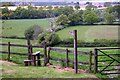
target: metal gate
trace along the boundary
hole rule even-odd
[[[95,72],[98,73],[109,75],[110,74],[120,74],[120,48],[101,48],[97,49],[94,49],[95,54],[94,52],[95,66],[94,64],[95,68]]]

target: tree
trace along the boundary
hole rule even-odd
[[[59,16],[56,22],[57,26],[58,25],[68,26],[69,20],[67,16],[63,14]]]
[[[27,39],[27,35],[29,34],[30,35],[30,39],[37,39],[39,34],[43,32],[43,29],[38,25],[34,25],[29,28],[25,30],[24,34]]]
[[[83,21],[88,24],[93,24],[97,22],[98,22],[98,15],[91,11],[89,11],[87,10],[83,15]]]
[[[69,25],[70,24],[72,26],[73,26],[77,25],[82,24],[82,15],[79,15],[79,13],[72,13],[74,14],[69,14],[68,18],[70,21]]]
[[[117,12],[117,17],[120,21],[120,5],[116,5],[113,7],[113,11],[116,12]]]
[[[80,6],[79,5],[75,5],[75,9],[78,10],[80,9]]]
[[[63,14],[68,16],[70,14],[74,12],[73,7],[65,6],[66,7],[61,7],[57,9],[57,11],[58,15],[59,15]]]
[[[3,14],[2,18],[7,19],[8,19],[10,11],[9,11],[8,7],[6,7],[2,9],[2,16]]]
[[[104,5],[104,7],[108,7],[112,5],[108,2],[105,2]]]
[[[115,19],[114,15],[110,14],[107,14],[105,17],[106,23],[109,24],[113,24],[113,22]]]
[[[111,13],[113,12],[113,8],[114,7],[110,6],[106,8],[106,12]]]
[[[93,9],[98,8],[91,3],[88,3],[86,7],[85,6],[86,10],[93,10],[91,9],[95,10]]]
[[[48,6],[47,8],[48,10],[52,10],[53,7],[52,6]]]
[[[38,41],[42,46],[44,43],[45,41],[48,46],[53,46],[57,44],[61,41],[59,37],[56,33],[47,33],[45,32],[39,35],[39,40]]]

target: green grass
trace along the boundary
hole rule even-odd
[[[61,71],[61,70],[48,67],[40,67],[28,66],[28,67],[17,65],[11,65],[4,63],[3,64],[2,69],[3,73],[2,71],[3,75],[1,76],[4,78],[96,78],[95,75],[94,75],[90,73],[82,73],[76,74],[72,71]]]
[[[75,30],[75,28],[78,32],[78,40],[89,41],[93,41],[95,39],[118,39],[118,26],[108,25],[104,25],[98,26],[100,25],[96,26],[98,25],[93,26],[95,25],[91,26],[72,26],[59,31],[57,33],[60,37],[63,40],[69,38],[73,38],[72,34],[71,36],[69,32]],[[2,32],[0,33],[0,37],[1,35],[4,36],[17,36],[21,37],[22,36],[23,38],[24,34],[24,31],[31,26],[35,24],[39,25],[45,30],[50,28],[50,27],[49,23],[47,19],[25,19],[23,20],[6,20],[3,24],[2,22],[2,27],[0,27],[1,30],[2,28]]]
[[[22,19],[24,20],[20,19],[22,20],[7,20],[3,23],[2,24],[2,31],[0,35],[7,36],[14,36],[15,35],[21,37],[19,36],[24,36],[24,31],[28,28],[34,25],[40,25],[45,31],[45,29],[49,29],[50,27],[48,22],[47,19]]]
[[[77,32],[78,36],[77,34],[78,40],[89,41],[94,41],[94,39],[118,39],[118,26],[105,25],[103,26],[74,26],[66,28],[57,32],[57,33],[60,37],[62,40],[69,38],[73,38],[72,34],[71,36],[70,33],[71,31],[76,30],[77,30]]]

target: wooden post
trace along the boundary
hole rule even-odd
[[[68,49],[66,49],[66,67],[69,67],[69,63],[68,54]]]
[[[51,48],[49,46],[48,51],[48,59],[47,63],[49,63],[50,57],[50,52]]]
[[[95,73],[99,72],[98,71],[98,67],[96,66],[98,66],[97,61],[98,63],[98,53],[96,47],[94,50],[94,63]]]
[[[31,55],[30,42],[30,35],[28,33],[27,38],[28,50],[28,60],[31,60]]]
[[[78,63],[77,58],[77,30],[74,30],[74,65],[75,73],[78,73],[78,64],[77,61]]]
[[[90,51],[89,56],[89,71],[91,71],[92,63],[92,51]]]
[[[40,55],[40,53],[37,54],[37,59],[38,61],[37,62],[38,66],[41,66]]]
[[[44,66],[46,66],[47,62],[47,50],[46,41],[44,44]]]
[[[33,61],[35,67],[36,65],[36,55],[33,55]]]
[[[10,42],[8,42],[8,61],[10,61]]]

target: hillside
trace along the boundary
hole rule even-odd
[[[93,41],[95,39],[118,39],[118,26],[108,25],[94,25],[92,26],[72,26],[59,31],[57,33],[60,37],[63,40],[68,38],[72,38],[74,37],[70,35],[70,31],[72,31],[76,29],[78,32],[78,40],[91,41]],[[39,25],[45,30],[50,28],[49,24],[47,19],[26,19],[22,20],[8,20],[3,23],[2,24],[2,32],[0,33],[0,37],[1,35],[4,36],[17,36],[22,37],[24,36],[24,32],[27,28],[31,27],[31,26],[36,24]]]
[[[60,37],[63,41],[64,40],[68,38],[73,38],[72,34],[71,36],[70,33],[70,32],[76,29],[78,33],[78,40],[91,41],[93,41],[95,39],[118,39],[118,26],[107,25],[103,25],[101,26],[75,26],[69,27],[57,32],[57,33]]]

